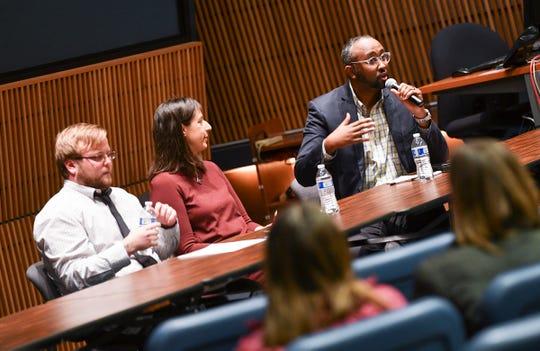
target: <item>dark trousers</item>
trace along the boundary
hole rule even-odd
[[[442,205],[432,209],[412,214],[402,215],[395,215],[386,220],[372,224],[362,228],[359,233],[364,237],[368,239],[375,239],[395,236],[399,236],[397,242],[402,243],[413,241],[418,239],[435,233],[439,233],[450,229],[450,224],[448,214]],[[360,246],[351,250],[352,254],[358,256],[362,256],[377,252],[384,250],[386,243],[382,240],[383,242],[375,244],[368,244]],[[388,238],[396,242],[395,238]]]

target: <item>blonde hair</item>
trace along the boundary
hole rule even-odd
[[[345,318],[357,309],[365,302],[372,302],[386,310],[386,304],[373,293],[370,285],[355,279],[351,269],[349,249],[344,234],[338,229],[329,216],[322,214],[318,208],[308,204],[294,205],[279,215],[272,228],[267,240],[265,268],[266,289],[269,302],[264,324],[264,337],[266,346],[275,346],[284,345],[299,336],[331,325]]]
[[[63,178],[68,178],[69,174],[64,163],[67,160],[82,156],[81,153],[88,149],[107,141],[107,133],[105,129],[97,125],[85,123],[80,123],[69,126],[57,134],[55,146],[55,157],[57,166]]]
[[[540,227],[540,216],[538,210],[538,190],[529,172],[503,144],[492,140],[477,140],[460,147],[452,159],[450,176],[452,187],[452,206],[453,226],[459,244],[464,245],[470,244],[493,253],[501,252],[495,242],[507,237],[520,230]]]

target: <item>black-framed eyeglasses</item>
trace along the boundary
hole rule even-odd
[[[351,64],[362,63],[369,64],[367,65],[373,66],[378,65],[380,62],[387,63],[391,60],[391,53],[389,52],[384,52],[379,56],[374,56],[369,58],[369,59],[351,62]]]
[[[88,159],[93,161],[97,163],[101,163],[105,162],[108,157],[111,161],[112,161],[116,159],[117,155],[116,151],[111,151],[111,152],[104,154],[100,154],[92,156],[83,156],[73,157],[73,159]]]

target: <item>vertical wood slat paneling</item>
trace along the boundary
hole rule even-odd
[[[340,49],[349,37],[361,34],[370,34],[380,40],[394,55],[389,69],[398,81],[404,81],[420,86],[433,81],[429,57],[430,43],[437,32],[446,26],[464,22],[474,22],[495,29],[510,46],[523,28],[522,0],[326,0],[196,0],[196,17],[199,34],[206,50],[205,65],[207,76],[209,120],[215,121],[212,138],[215,144],[246,138],[249,125],[277,117],[281,118],[288,129],[303,127],[307,112],[306,105],[309,100],[341,84],[344,80],[341,66]]]
[[[26,217],[6,223],[0,224],[0,277],[2,289],[0,289],[0,299],[2,316],[10,314],[36,304],[41,303],[41,298],[38,292],[31,285],[27,280],[25,273],[28,266],[39,259],[37,252],[34,248],[35,244],[32,235],[32,228],[34,216],[26,216]]]
[[[119,152],[119,157],[115,165],[115,184],[124,185],[144,180],[152,157],[151,123],[154,110],[160,102],[171,96],[189,95],[206,102],[204,87],[204,73],[202,61],[202,44],[186,44],[99,64],[14,83],[0,85],[0,134],[2,138],[0,173],[0,222],[35,213],[62,184],[54,166],[54,139],[57,133],[67,125],[82,121],[100,124],[108,130],[111,147]],[[193,83],[202,79],[202,83]]]
[[[108,130],[108,137],[112,148],[118,150],[119,158],[115,163],[114,184],[125,188],[132,193],[140,194],[148,190],[147,173],[153,153],[151,130],[153,112],[159,103],[172,96],[192,96],[206,106],[206,98],[202,47],[202,43],[188,43],[133,56],[13,83],[0,85],[0,284],[0,317],[22,310],[42,302],[41,296],[26,279],[25,272],[28,266],[39,259],[32,234],[34,215],[39,209],[61,186],[61,180],[54,163],[54,140],[57,133],[66,126],[78,122],[98,123]],[[62,343],[59,350],[70,350],[83,344]]]

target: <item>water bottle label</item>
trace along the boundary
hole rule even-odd
[[[412,153],[414,158],[426,156],[428,154],[428,150],[427,146],[422,146],[418,147],[412,148]]]
[[[318,188],[321,189],[327,188],[333,186],[333,184],[332,180],[327,180],[325,181],[319,181],[318,184]]]
[[[154,217],[141,217],[139,220],[139,225],[141,226],[153,223],[154,223],[158,220]]]

